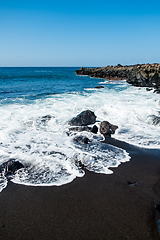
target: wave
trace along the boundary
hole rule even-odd
[[[84,133],[76,133],[70,136],[67,134],[68,124],[62,122],[53,115],[47,115],[29,118],[24,115],[21,120],[18,116],[17,121],[8,126],[8,137],[3,130],[0,156],[1,158],[1,164],[11,159],[15,159],[23,164],[24,168],[17,171],[15,175],[12,176],[12,181],[16,183],[28,185],[52,185],[59,186],[71,182],[77,177],[84,177],[85,171],[76,163],[80,162],[85,165],[85,168],[90,171],[108,174],[113,173],[108,167],[117,167],[122,162],[129,161],[130,157],[124,150],[99,142],[103,138],[99,135],[96,135],[92,133],[85,132],[85,134],[90,140],[90,144],[85,145],[83,144],[78,144],[74,141],[74,137]],[[2,170],[0,178],[0,190],[2,190],[6,187],[7,181],[5,174]],[[12,120],[15,120],[13,116]],[[27,107],[26,105],[24,112]]]
[[[77,83],[73,77],[71,84],[67,81],[63,83],[63,89],[62,93],[56,93],[57,89],[62,89],[62,84],[57,85],[54,93],[54,88],[41,88],[41,90],[34,91],[36,88],[36,83],[32,92],[31,89],[33,85],[29,85],[29,89],[26,93],[10,98],[5,96],[0,102],[0,134],[1,138],[0,143],[0,165],[11,158],[13,158],[23,163],[24,169],[18,170],[11,181],[28,185],[61,185],[72,181],[77,177],[82,177],[85,173],[78,163],[84,165],[87,170],[96,172],[109,174],[113,172],[108,168],[115,166],[116,167],[122,162],[128,161],[130,157],[124,150],[101,143],[102,136],[99,132],[95,135],[84,131],[83,136],[89,138],[90,143],[86,145],[75,143],[74,138],[78,134],[83,133],[74,133],[68,136],[67,134],[69,126],[67,122],[81,112],[88,109],[94,112],[97,117],[96,124],[98,128],[101,121],[108,121],[118,126],[114,137],[119,140],[141,147],[160,149],[160,129],[159,120],[160,104],[159,95],[145,90],[145,88],[136,88],[124,82],[117,83],[103,81],[105,88],[99,90],[91,88],[100,81],[87,78],[84,80],[78,76],[79,82]],[[7,181],[4,174],[1,172],[0,179],[1,190],[6,187]],[[67,88],[67,84],[77,86],[83,83],[83,88]],[[44,85],[44,81],[39,80],[40,87]],[[97,81],[95,84],[87,83],[87,81]],[[42,116],[51,116],[45,118]]]

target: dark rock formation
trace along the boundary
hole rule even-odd
[[[60,152],[56,151],[52,151],[50,152],[49,153],[48,151],[48,155],[57,155],[58,154],[62,156],[66,157],[66,155]],[[47,153],[47,152],[43,152],[43,153]]]
[[[160,117],[159,117],[155,115],[152,115],[148,116],[148,118],[149,124],[150,122],[154,125],[160,125]]]
[[[95,124],[93,127],[84,126],[74,127],[69,128],[69,131],[74,131],[79,132],[83,131],[92,132],[96,134],[98,132],[98,128]]]
[[[49,115],[45,115],[45,116],[40,117],[42,118],[38,118],[38,123],[39,121],[45,125],[45,124],[53,118],[55,118],[53,116]]]
[[[98,130],[98,127],[95,125],[94,125],[91,130],[91,132],[97,134]]]
[[[146,87],[153,87],[159,90],[156,92],[160,92],[160,64],[156,63],[152,64],[145,64],[129,65],[123,66],[119,64],[116,66],[108,66],[100,68],[81,68],[80,70],[76,70],[76,74],[81,75],[87,75],[91,77],[103,78],[111,80],[119,80],[126,79],[128,83],[129,83],[135,86]]]
[[[154,89],[154,93],[156,93],[160,94],[160,87],[155,90]]]
[[[115,80],[126,79],[126,69],[125,67],[113,66],[106,66],[108,67],[96,68],[83,68],[83,66],[80,70],[76,70],[76,74],[81,75],[87,75],[91,77],[104,78],[112,80]]]
[[[128,72],[127,81],[129,83],[130,83],[135,86],[148,87],[152,87],[159,88],[160,86],[160,65],[158,64],[147,64],[145,65],[138,65],[134,66],[132,70]]]
[[[100,125],[100,132],[103,136],[104,134],[104,137],[111,136],[111,134],[114,134],[116,129],[119,127],[115,125],[113,125],[107,121],[103,121]]]
[[[46,116],[42,116],[42,120],[40,121],[44,121],[51,120],[51,118],[54,118],[50,115],[44,115]]]
[[[99,85],[94,88],[100,89],[105,87]]]
[[[152,91],[154,89],[150,88],[146,88],[146,91]]]
[[[73,140],[78,143],[88,144],[90,141],[87,137],[83,136],[78,136],[73,139]]]
[[[96,121],[96,117],[94,113],[95,112],[89,111],[91,110],[87,110],[82,112],[70,121],[69,120],[69,125],[76,126],[86,126],[92,124],[94,124]]]
[[[1,165],[0,166],[0,173],[1,173],[3,172],[5,176],[5,177],[9,179],[14,173],[15,175],[15,172],[19,169],[24,168],[23,164],[18,161],[17,161],[14,159],[10,159],[10,160],[6,162]]]
[[[74,126],[76,127],[71,127],[70,126],[69,131],[80,132],[84,131],[91,132],[91,129],[93,128],[86,126]]]
[[[79,160],[75,159],[75,164],[77,167],[82,169],[83,171],[85,167],[83,163]]]

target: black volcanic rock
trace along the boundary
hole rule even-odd
[[[90,141],[87,137],[83,136],[78,136],[73,139],[73,140],[78,143],[88,144]]]
[[[100,89],[105,87],[99,85],[94,88]]]
[[[148,121],[152,123],[154,125],[160,125],[160,117],[155,115],[152,115],[148,116]]]
[[[107,121],[103,121],[102,123],[101,121],[100,128],[100,132],[103,136],[104,134],[104,137],[109,136],[111,136],[111,134],[114,134],[116,129],[119,127],[117,126],[112,124]]]
[[[18,161],[17,161],[14,159],[10,159],[10,160],[0,165],[0,173],[4,172],[5,177],[8,179],[14,174],[16,173],[16,171],[22,168],[24,168],[24,165]]]
[[[82,112],[81,113],[69,121],[69,124],[73,126],[86,126],[92,124],[94,124],[96,121],[96,117],[94,113],[95,112],[89,111],[91,110],[87,110]]]
[[[98,130],[98,128],[95,124],[91,129],[91,132],[97,134]]]
[[[81,75],[87,75],[91,77],[103,78],[111,80],[119,80],[126,79],[128,83],[132,84],[133,86],[146,87],[153,87],[156,89],[160,89],[160,64],[156,63],[152,64],[145,64],[129,65],[123,66],[119,64],[116,66],[108,66],[100,68],[82,68],[78,70],[76,70],[76,74]],[[157,93],[159,92],[158,90]]]
[[[91,132],[96,134],[98,132],[98,128],[95,124],[93,127],[84,126],[80,126],[70,127],[69,130],[70,132],[74,131],[72,132],[80,132],[84,131]]]

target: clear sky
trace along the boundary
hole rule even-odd
[[[160,0],[133,0],[135,1],[118,0],[93,1],[85,0],[77,1],[65,0],[0,0],[0,67],[7,66],[98,66],[115,65],[119,63],[123,65],[125,64],[148,63],[160,62]]]

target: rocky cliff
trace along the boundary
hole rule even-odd
[[[160,91],[160,64],[156,63],[152,64],[147,64],[127,65],[123,66],[119,64],[115,66],[108,66],[100,68],[82,68],[78,70],[76,70],[76,74],[81,75],[87,75],[91,77],[103,78],[111,80],[119,80],[126,79],[128,83],[129,83],[135,86],[146,87],[153,87],[158,91]]]

